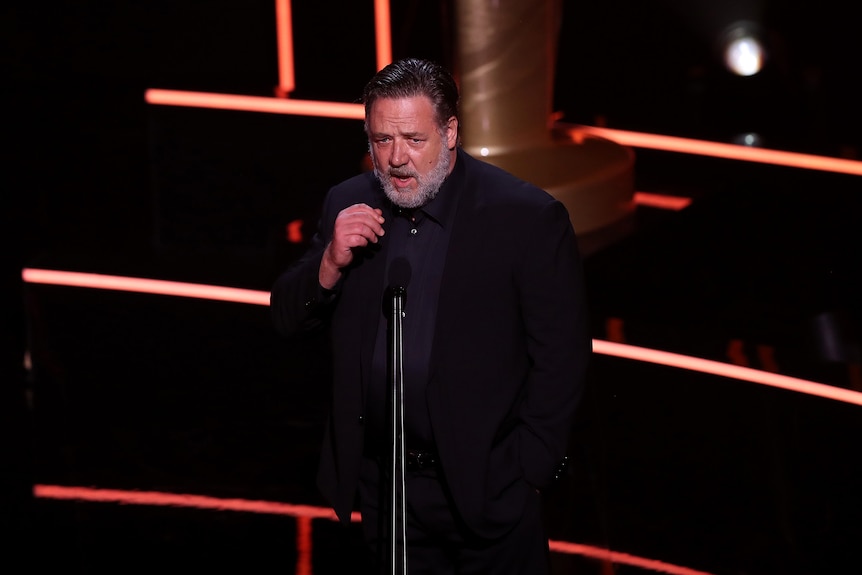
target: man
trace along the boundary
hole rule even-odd
[[[409,573],[520,573],[536,575],[548,572],[548,545],[541,521],[541,494],[559,473],[590,350],[580,263],[575,236],[565,207],[543,191],[459,149],[458,89],[450,73],[432,62],[408,58],[385,67],[363,89],[367,131],[374,171],[353,177],[329,190],[318,229],[308,252],[275,281],[271,299],[274,324],[285,335],[330,324],[333,349],[333,402],[318,475],[319,486],[342,520],[347,522],[358,495],[365,534],[372,548],[386,547],[377,523],[386,518],[387,469],[386,400],[388,393],[386,291],[393,282],[407,285],[402,332],[407,465],[405,481]]]

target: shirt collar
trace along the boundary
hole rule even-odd
[[[464,168],[464,162],[459,152],[455,161],[453,170],[446,178],[442,184],[440,189],[434,199],[420,209],[424,214],[444,228],[450,228],[453,221],[455,209],[459,195],[459,191],[465,179]]]

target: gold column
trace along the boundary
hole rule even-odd
[[[456,10],[456,70],[462,95],[461,112],[461,136],[465,150],[543,188],[567,205],[575,229],[582,238],[624,219],[633,211],[633,154],[631,150],[604,139],[584,136],[576,141],[554,128],[552,109],[555,73],[566,73],[555,69],[561,5],[558,0],[458,0],[454,3]]]

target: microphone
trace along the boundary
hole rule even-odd
[[[392,304],[396,299],[403,314],[406,303],[407,288],[410,282],[412,271],[410,264],[405,257],[397,257],[389,264],[388,275],[388,286],[386,290],[386,296],[384,299],[384,310],[387,316],[391,318]]]
[[[399,288],[404,290],[408,287],[412,274],[412,270],[410,265],[406,258],[402,257],[398,257],[390,263],[389,270],[389,285],[390,289],[394,289]]]

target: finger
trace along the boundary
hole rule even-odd
[[[335,235],[344,234],[359,234],[369,238],[369,240],[376,241],[376,236],[382,236],[385,232],[381,224],[380,218],[375,214],[373,217],[367,213],[343,213],[336,221]],[[375,236],[373,239],[371,235]]]
[[[382,215],[382,209],[378,208],[372,208],[366,204],[360,203],[348,207],[343,210],[340,215],[342,214],[346,216],[363,215],[367,215],[379,223],[382,224],[385,220]]]

